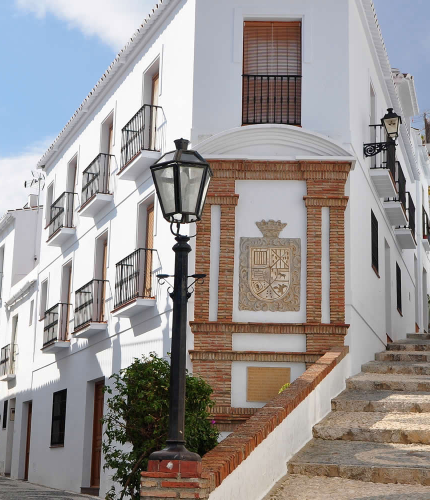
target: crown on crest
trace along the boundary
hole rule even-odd
[[[278,238],[280,233],[287,225],[287,223],[284,223],[279,220],[278,221],[272,220],[267,221],[263,220],[255,223],[265,238],[266,237]]]

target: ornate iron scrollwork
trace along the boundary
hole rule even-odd
[[[379,143],[372,143],[364,144],[364,154],[367,158],[368,157],[374,156],[384,151],[387,151],[389,147],[395,145],[395,143],[391,142],[381,142]]]

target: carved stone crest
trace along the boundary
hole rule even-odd
[[[240,238],[240,245],[239,310],[285,312],[283,311],[299,311],[300,307],[301,242],[300,238],[279,238],[279,234],[287,224],[280,221],[268,220],[255,223],[263,234],[263,238]]]

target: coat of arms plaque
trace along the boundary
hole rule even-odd
[[[266,311],[299,311],[300,305],[301,240],[297,238],[279,238],[279,234],[287,224],[280,221],[268,220],[255,223],[263,234],[263,238],[240,238],[240,275],[239,310]]]

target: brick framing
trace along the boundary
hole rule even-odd
[[[351,165],[344,161],[288,161],[284,162],[241,160],[210,160],[214,175],[208,193],[203,220],[197,226],[196,249],[196,271],[208,274],[204,285],[198,288],[195,300],[194,321],[190,323],[194,338],[194,349],[191,353],[194,373],[206,379],[214,388],[215,410],[229,407],[231,399],[231,362],[238,360],[258,360],[291,359],[291,353],[240,353],[232,350],[232,333],[251,333],[306,334],[306,352],[299,355],[308,368],[315,357],[337,346],[343,346],[349,324],[345,326],[345,269],[344,214],[348,201],[344,192]],[[303,200],[307,211],[306,324],[239,323],[233,322],[233,295],[235,228],[235,209],[239,201],[239,195],[235,193],[235,180],[306,180],[307,193]],[[221,209],[220,234],[220,254],[218,284],[218,302],[217,321],[209,321],[210,246],[211,232],[211,205],[219,205]],[[328,207],[330,215],[330,324],[321,324],[322,267],[321,228],[323,207]],[[233,412],[214,412],[224,419],[216,417],[217,423],[234,423],[234,412],[241,409],[235,408]]]

